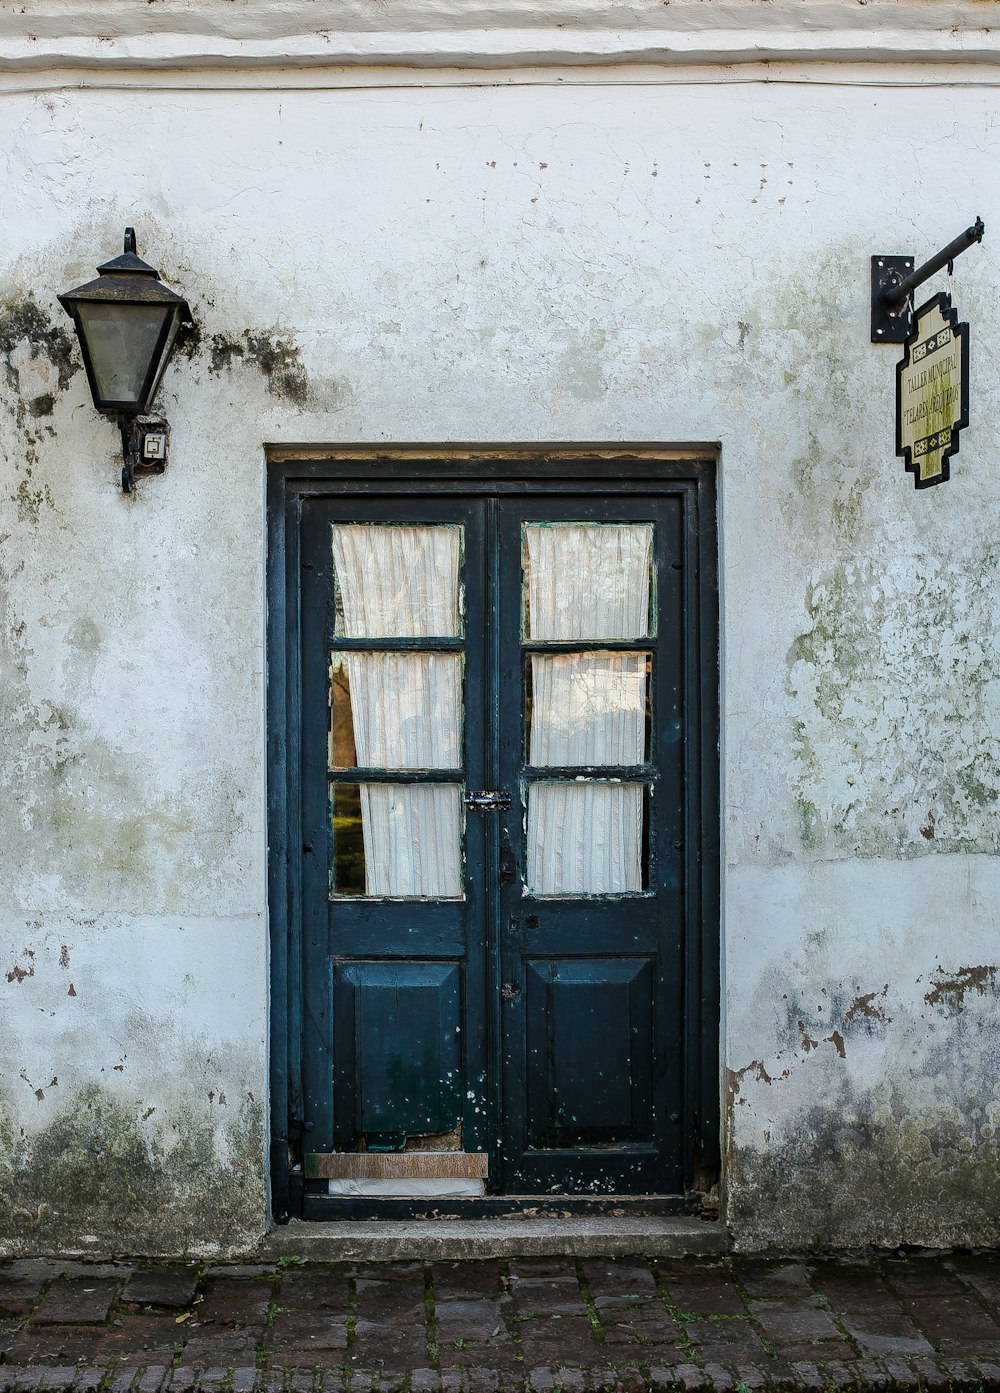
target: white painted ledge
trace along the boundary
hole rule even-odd
[[[1000,0],[629,0],[381,0],[165,0],[28,0],[22,5],[3,0],[0,10],[0,73],[198,70],[315,69],[378,67],[502,69],[623,65],[708,66],[772,63],[886,63],[995,64],[1000,62]]]

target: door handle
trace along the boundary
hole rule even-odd
[[[478,811],[490,811],[494,810],[503,811],[509,809],[511,805],[511,797],[509,793],[499,790],[481,790],[477,791],[470,791],[464,798],[465,807]]]

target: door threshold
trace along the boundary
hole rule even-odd
[[[615,1214],[515,1217],[392,1219],[333,1219],[317,1222],[295,1220],[271,1230],[254,1255],[263,1261],[294,1257],[306,1261],[445,1261],[526,1256],[656,1257],[721,1256],[730,1250],[730,1236],[723,1223],[685,1215]]]
[[[643,1215],[664,1216],[674,1214],[697,1216],[700,1196],[618,1195],[614,1194],[574,1195],[415,1195],[391,1197],[336,1194],[312,1187],[307,1183],[302,1198],[301,1218],[308,1221],[393,1220],[504,1220],[544,1218],[553,1219],[589,1215],[613,1218]]]

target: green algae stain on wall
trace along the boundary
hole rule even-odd
[[[264,1118],[261,1103],[248,1093],[223,1126],[207,1112],[187,1107],[159,1117],[153,1130],[144,1125],[154,1108],[146,1110],[93,1083],[82,1088],[66,1111],[30,1135],[17,1131],[0,1106],[0,1249],[12,1254],[76,1251],[83,1233],[94,1238],[88,1249],[101,1253],[172,1254],[240,1249],[254,1243],[265,1229]]]
[[[731,1160],[729,1223],[743,1235],[737,1248],[803,1248],[811,1242],[830,1249],[869,1244],[887,1248],[906,1242],[924,1246],[991,1245],[1000,1241],[996,1196],[1000,1182],[1000,1145],[997,1138],[997,1109],[991,1108],[985,1123],[971,1127],[964,1103],[953,1107],[942,1104],[915,1112],[903,1091],[865,1089],[824,1081],[823,1103],[797,1119],[794,1136],[781,1136],[779,1146],[740,1148]],[[859,1202],[859,1196],[879,1196],[878,1205]],[[942,1197],[961,1195],[962,1203],[942,1203]]]
[[[20,425],[28,415],[38,418],[52,414],[56,393],[64,392],[80,366],[73,336],[68,327],[52,322],[31,294],[17,295],[0,301],[0,358],[6,383],[11,392],[9,405]]]
[[[59,396],[66,391],[80,366],[73,335],[59,323],[54,323],[32,295],[17,294],[0,299],[0,394],[15,430],[16,445],[10,452],[10,461],[20,476],[16,485],[10,484],[19,523],[38,525],[43,509],[56,508],[55,498],[50,484],[35,474],[42,454],[55,434],[51,421]],[[9,453],[0,447],[0,456]]]
[[[992,637],[996,631],[997,551],[963,552],[961,566],[950,567],[928,551],[896,544],[871,555],[842,557],[814,573],[805,598],[807,625],[789,647],[786,691],[792,705],[792,801],[797,813],[801,846],[809,855],[859,857],[912,857],[932,851],[996,853],[1000,848],[1000,771],[995,734],[1000,716],[1000,675]]]
[[[900,987],[877,979],[831,978],[817,990],[810,968],[795,982],[760,984],[760,1003],[780,1000],[777,1023],[781,1049],[727,1071],[728,1123],[734,1142],[729,1153],[727,1218],[741,1248],[875,1245],[991,1245],[1000,1240],[1000,1219],[996,1203],[1000,1174],[1000,1035],[997,1025],[997,964],[976,963],[939,966]]]

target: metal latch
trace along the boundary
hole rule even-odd
[[[465,806],[478,811],[507,810],[511,805],[511,797],[509,793],[499,790],[480,790],[469,792],[464,799]]]

